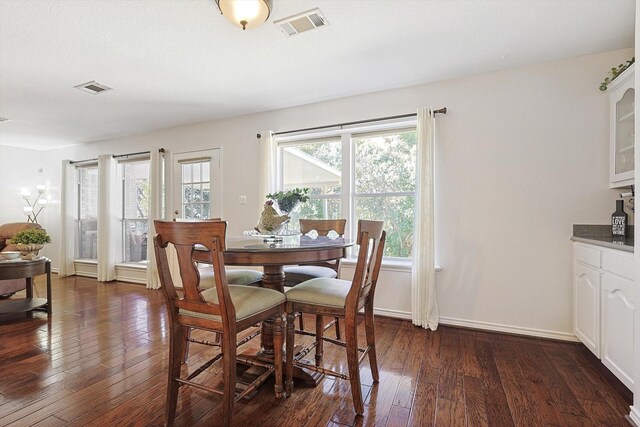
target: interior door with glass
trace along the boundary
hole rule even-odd
[[[173,154],[172,204],[171,209],[173,219],[192,220],[218,218],[222,216],[221,202],[220,171],[220,149],[207,150],[178,153]]]

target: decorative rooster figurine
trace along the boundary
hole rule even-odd
[[[273,206],[273,200],[267,200],[264,205],[264,208],[261,214],[260,219],[256,228],[260,233],[272,233],[280,228],[281,225],[289,220],[289,215],[279,215],[275,208]]]

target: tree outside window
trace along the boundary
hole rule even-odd
[[[411,258],[413,238],[416,154],[416,134],[414,129],[403,129],[364,134],[352,134],[344,132],[336,136],[315,140],[288,141],[281,144],[280,154],[282,169],[282,185],[285,190],[301,187],[310,187],[310,200],[292,214],[292,229],[297,229],[299,218],[348,218],[353,235],[356,230],[358,219],[384,220],[387,236],[384,257]],[[343,168],[343,158],[351,158],[349,167]],[[350,151],[346,157],[344,150]]]

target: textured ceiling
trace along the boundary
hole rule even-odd
[[[544,61],[630,47],[634,44],[635,1],[631,0],[513,0],[509,1],[469,0],[274,0],[274,9],[269,21],[259,28],[243,32],[221,17],[213,0],[0,0],[0,116],[12,119],[0,124],[0,144],[42,149],[112,138],[197,122],[305,104],[335,98],[514,67]],[[330,26],[287,39],[273,21],[319,6]],[[72,86],[94,80],[115,89],[98,96],[79,91]]]

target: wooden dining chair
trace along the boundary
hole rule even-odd
[[[166,425],[172,425],[175,417],[179,386],[187,385],[210,392],[223,395],[223,421],[225,426],[231,426],[235,402],[254,391],[275,371],[275,393],[278,398],[283,396],[282,373],[283,317],[285,298],[281,292],[263,288],[228,284],[224,266],[223,252],[225,248],[226,222],[221,221],[199,222],[179,222],[154,220],[157,235],[153,238],[160,279],[167,305],[170,335],[169,364],[165,416]],[[236,394],[236,347],[247,340],[237,343],[237,334],[262,322],[273,318],[274,364],[257,361],[253,363],[265,367],[266,371],[240,392]],[[220,346],[221,352],[186,378],[181,377],[185,340],[183,335],[191,330],[201,330],[221,334],[220,343],[207,343]],[[200,287],[200,278],[197,266],[193,259],[193,252],[197,244],[205,246],[208,251],[210,264],[214,272],[215,287],[204,290]],[[193,381],[195,376],[221,358],[223,369],[223,391],[218,390],[206,384]],[[166,250],[168,243],[173,244],[176,250],[183,289],[182,296],[178,296],[169,267]]]
[[[339,275],[340,259],[338,260],[293,266],[284,268],[285,278],[284,287],[294,287],[308,280],[316,278],[335,278]],[[334,231],[341,237],[344,235],[346,227],[346,219],[299,219],[300,231],[303,235],[308,233],[312,230],[316,230],[319,236],[326,236],[330,231]],[[335,331],[337,339],[341,339],[339,320],[337,318],[325,326],[325,330],[335,323]],[[304,330],[304,324],[303,317],[299,315],[299,326],[300,330]]]
[[[260,271],[246,269],[227,269],[226,271],[228,284],[237,285],[246,285],[261,286],[262,274]],[[213,271],[205,265],[205,268],[201,268],[199,272],[201,280],[201,288],[210,288],[216,285],[213,275]],[[218,217],[195,220],[183,220],[180,222],[196,222],[200,221],[205,222],[218,221],[222,221],[222,219]],[[175,217],[173,221],[177,220]]]
[[[382,221],[369,221],[359,220],[357,242],[359,246],[359,253],[355,272],[352,282],[335,278],[318,278],[309,280],[287,291],[286,296],[287,300],[286,376],[285,388],[287,395],[291,394],[293,386],[292,378],[294,365],[339,378],[349,379],[355,412],[363,415],[364,407],[361,390],[359,365],[368,354],[373,381],[377,383],[379,379],[376,355],[373,306],[375,290],[382,260],[386,236]],[[330,316],[345,319],[345,342],[334,340],[328,341],[345,347],[347,355],[348,375],[322,368],[324,323],[321,316]],[[294,329],[292,323],[297,312],[315,314],[316,316],[315,366],[305,363],[302,359],[309,351],[303,350],[294,356]],[[360,309],[364,309],[364,315],[367,347],[358,348],[357,325],[356,319]]]

